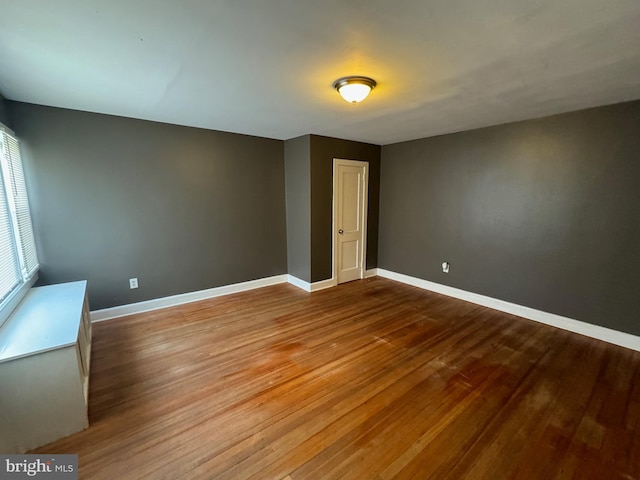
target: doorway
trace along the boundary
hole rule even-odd
[[[364,278],[366,266],[366,243],[368,187],[368,174],[369,166],[368,162],[339,159],[334,159],[333,175],[333,275],[335,280],[338,284]]]

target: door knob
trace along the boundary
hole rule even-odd
[[[344,232],[344,230],[343,229],[339,229],[338,233],[341,234],[345,233]]]

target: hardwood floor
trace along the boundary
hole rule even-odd
[[[94,324],[89,429],[39,449],[41,453],[79,453],[80,479],[411,479],[640,479],[640,353],[384,279],[373,278],[310,294],[289,285],[279,285],[168,309]]]

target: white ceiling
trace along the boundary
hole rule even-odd
[[[640,98],[640,0],[83,0],[0,0],[0,93],[13,100],[282,139],[312,133],[380,144],[390,143]],[[347,103],[330,87],[336,78],[351,74],[375,77],[379,85],[364,103],[354,106]]]

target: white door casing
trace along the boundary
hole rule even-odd
[[[367,206],[368,162],[338,159],[334,159],[333,228],[333,275],[338,284],[358,279],[364,278],[366,266],[366,228]]]

